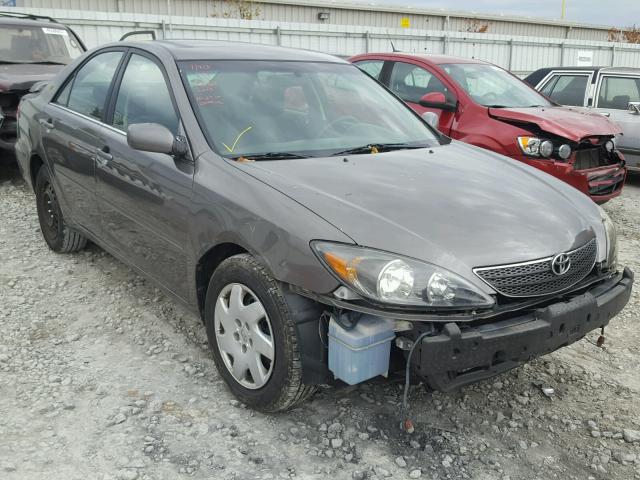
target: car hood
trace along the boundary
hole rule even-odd
[[[481,149],[457,142],[431,149],[395,151],[370,155],[238,163],[238,167],[308,208],[342,231],[360,245],[393,252],[433,263],[463,275],[485,289],[471,272],[474,267],[520,262],[544,257],[575,248],[602,232],[597,232],[600,215],[596,205],[586,196],[556,179],[524,164]]]
[[[35,83],[41,81],[49,80],[55,76],[65,65],[44,65],[22,64],[9,64],[7,65],[0,65],[0,91],[27,91]]]
[[[599,114],[587,112],[571,108],[556,106],[550,107],[516,108],[489,108],[489,115],[497,119],[511,123],[517,123],[536,124],[540,130],[560,136],[572,141],[578,142],[586,137],[595,136],[614,135],[623,132],[618,125]]]

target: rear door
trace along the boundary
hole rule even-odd
[[[109,91],[124,54],[121,48],[98,53],[87,60],[68,80],[39,118],[45,155],[55,174],[54,178],[58,185],[57,192],[67,218],[71,223],[82,227],[95,235],[99,234],[100,224],[96,201],[95,164],[95,151],[101,140],[102,125]]]
[[[632,113],[628,108],[630,102],[640,102],[640,76],[634,75],[604,74],[599,78],[596,90],[594,110],[607,116],[621,127],[624,135],[618,137],[618,147],[624,155],[628,165],[633,168],[640,168],[640,114]]]
[[[427,112],[432,112],[439,116],[438,130],[449,136],[454,117],[454,112],[431,108],[424,107],[419,104],[420,99],[427,93],[439,92],[444,94],[447,99],[451,99],[454,91],[451,89],[432,72],[421,66],[412,63],[401,61],[396,61],[392,63],[389,80],[389,88],[413,109],[420,114]]]
[[[125,65],[113,90],[107,122],[109,126],[104,127],[103,141],[99,146],[96,165],[97,195],[102,221],[103,238],[127,260],[180,297],[187,298],[187,255],[188,221],[194,169],[192,158],[174,158],[169,155],[137,151],[128,146],[126,132],[127,126],[138,123],[157,123],[166,127],[175,135],[181,134],[180,119],[171,91],[171,87],[163,67],[155,57],[141,51],[132,50],[125,61]]]

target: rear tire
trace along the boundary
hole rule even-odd
[[[68,227],[65,222],[50,175],[48,168],[42,165],[37,174],[35,187],[37,210],[41,231],[46,242],[50,249],[58,253],[69,253],[76,252],[84,248],[87,243],[86,237]]]
[[[302,384],[302,367],[295,326],[291,313],[280,286],[259,262],[249,254],[240,254],[229,258],[221,263],[210,279],[205,302],[205,324],[210,347],[218,370],[233,394],[242,402],[255,409],[269,413],[288,410],[304,402],[314,394],[316,387]],[[254,362],[257,357],[258,368]],[[251,309],[243,310],[252,305]]]

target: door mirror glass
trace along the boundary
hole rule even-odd
[[[445,94],[441,92],[431,92],[424,95],[420,98],[419,104],[424,107],[430,108],[434,108],[446,111],[452,111],[456,109],[456,102],[447,101]]]
[[[184,156],[187,152],[187,145],[185,140],[175,136],[169,129],[162,125],[154,123],[141,123],[129,125],[127,129],[127,143],[131,148],[142,151],[156,153],[161,153],[176,156]]]
[[[629,102],[628,107],[629,114],[630,113],[635,115],[639,115],[640,113],[640,102]]]
[[[439,121],[439,116],[438,114],[433,112],[427,111],[428,112],[424,112],[421,116],[426,123],[435,129],[438,129]]]

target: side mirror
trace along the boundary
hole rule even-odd
[[[630,114],[639,115],[640,113],[640,102],[629,102],[628,107],[628,111]]]
[[[186,155],[188,151],[185,139],[173,135],[171,131],[162,125],[154,123],[131,124],[127,130],[127,142],[130,147],[137,150],[156,153],[161,153],[178,157]]]
[[[421,116],[424,121],[432,127],[437,130],[438,129],[439,121],[439,115],[433,112],[427,111],[428,112],[424,112]]]
[[[431,92],[426,94],[419,100],[419,104],[424,107],[431,108],[439,109],[445,111],[455,111],[457,108],[457,101],[447,101],[444,93],[440,92]]]

